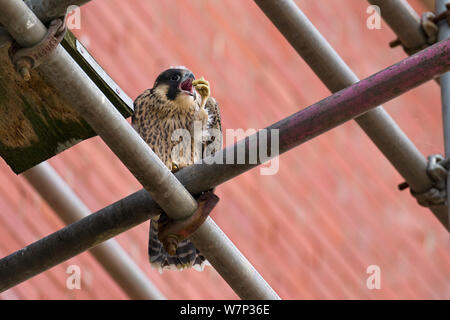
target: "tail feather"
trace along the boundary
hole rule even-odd
[[[152,266],[158,269],[161,274],[164,269],[175,270],[183,270],[192,267],[198,271],[202,271],[204,267],[208,263],[204,256],[195,247],[193,243],[188,240],[184,240],[180,242],[176,251],[176,254],[172,256],[168,254],[163,245],[159,240],[158,235],[158,224],[166,220],[168,218],[163,212],[158,220],[159,221],[151,220],[150,224],[148,253],[150,262]]]

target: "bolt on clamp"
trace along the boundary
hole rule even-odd
[[[406,53],[409,55],[411,55],[437,42],[438,31],[439,31],[438,23],[443,20],[447,20],[450,26],[450,4],[446,4],[447,10],[436,16],[433,12],[424,12],[421,17],[420,22],[420,27],[424,34],[426,39],[426,43],[418,47],[414,48],[409,48],[404,45],[398,38],[390,42],[389,45],[392,48],[401,45]]]
[[[38,43],[35,46],[27,48],[21,48],[15,41],[11,46],[9,50],[9,54],[17,72],[20,74],[25,81],[29,81],[31,78],[30,71],[44,62],[57,47],[64,37],[67,30],[63,18],[52,20],[44,38]]]
[[[209,191],[202,194],[198,199],[198,208],[192,215],[184,219],[176,220],[169,218],[168,221],[159,227],[158,237],[169,255],[174,255],[179,244],[182,240],[186,239],[202,225],[216,205],[218,203],[219,199],[213,192]]]
[[[429,155],[428,160],[426,171],[430,177],[433,182],[433,186],[429,189],[425,191],[421,192],[417,192],[411,189],[410,188],[410,192],[416,199],[421,206],[428,207],[443,205],[447,205],[447,188],[446,184],[448,173],[448,169],[450,166],[450,158],[445,159],[440,155]],[[399,190],[403,190],[409,187],[408,182],[403,182],[398,186]]]

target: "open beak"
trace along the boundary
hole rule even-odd
[[[179,89],[183,92],[194,97],[195,97],[195,91],[192,84],[193,80],[192,78],[188,77],[181,82],[179,86]]]

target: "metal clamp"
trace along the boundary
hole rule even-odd
[[[198,199],[198,207],[194,214],[187,218],[182,220],[173,220],[171,219],[166,223],[159,227],[158,237],[166,250],[170,255],[174,255],[178,246],[178,243],[188,237],[198,229],[204,222],[220,199],[212,192],[204,192]]]
[[[446,19],[450,25],[450,4],[446,4],[447,10],[437,16],[431,12],[424,12],[421,17],[420,22],[420,26],[426,37],[426,42],[424,45],[414,48],[409,48],[404,45],[399,38],[390,42],[389,45],[392,48],[396,47],[400,45],[402,46],[404,50],[408,55],[412,55],[419,51],[424,49],[429,46],[437,42],[437,37],[439,29],[438,24],[439,21]]]
[[[56,48],[65,36],[67,29],[62,19],[56,19],[51,22],[44,38],[39,43],[32,47],[28,48],[20,48],[16,42],[10,47],[9,54],[17,72],[22,76],[25,81],[29,81],[31,78],[30,71],[43,63]]]
[[[417,192],[410,189],[410,193],[415,197],[419,204],[425,207],[429,207],[447,204],[447,193],[446,184],[448,173],[448,167],[450,167],[450,159],[445,159],[440,155],[432,155],[428,157],[427,169],[427,173],[433,181],[433,187],[423,192]],[[399,190],[403,190],[409,187],[408,183],[404,182],[398,186]]]

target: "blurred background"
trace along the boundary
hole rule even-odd
[[[448,233],[427,209],[418,206],[407,190],[400,193],[397,188],[402,179],[355,122],[349,122],[281,156],[278,174],[264,177],[255,169],[218,187],[216,191],[221,200],[211,216],[273,288],[284,299],[450,299],[450,246]],[[95,0],[81,7],[81,29],[73,31],[101,65],[132,99],[152,86],[157,74],[170,66],[183,65],[210,81],[213,95],[220,104],[224,129],[263,128],[329,95],[328,91],[260,10],[253,1],[221,0]],[[389,49],[388,43],[396,37],[383,21],[379,30],[366,28],[368,2],[359,0],[304,0],[295,2],[361,79],[405,58],[402,48]],[[49,162],[93,212],[102,208],[139,189],[140,185],[99,138],[95,137],[83,142],[53,158]],[[16,176],[1,159],[0,167],[0,256],[5,256],[63,227],[62,222],[22,176]],[[85,252],[1,294],[0,299],[128,299],[126,295],[89,253]],[[161,274],[149,265],[147,255],[148,221],[115,238],[164,295],[170,299],[238,299],[236,295],[211,266],[200,272],[192,270],[181,272],[171,271]],[[439,87],[432,81],[383,105],[424,155],[443,152]],[[66,289],[67,269],[72,264],[81,268],[81,290]],[[381,290],[369,290],[366,285],[369,265],[378,265],[381,271]],[[424,1],[409,1],[419,14],[425,10]]]

